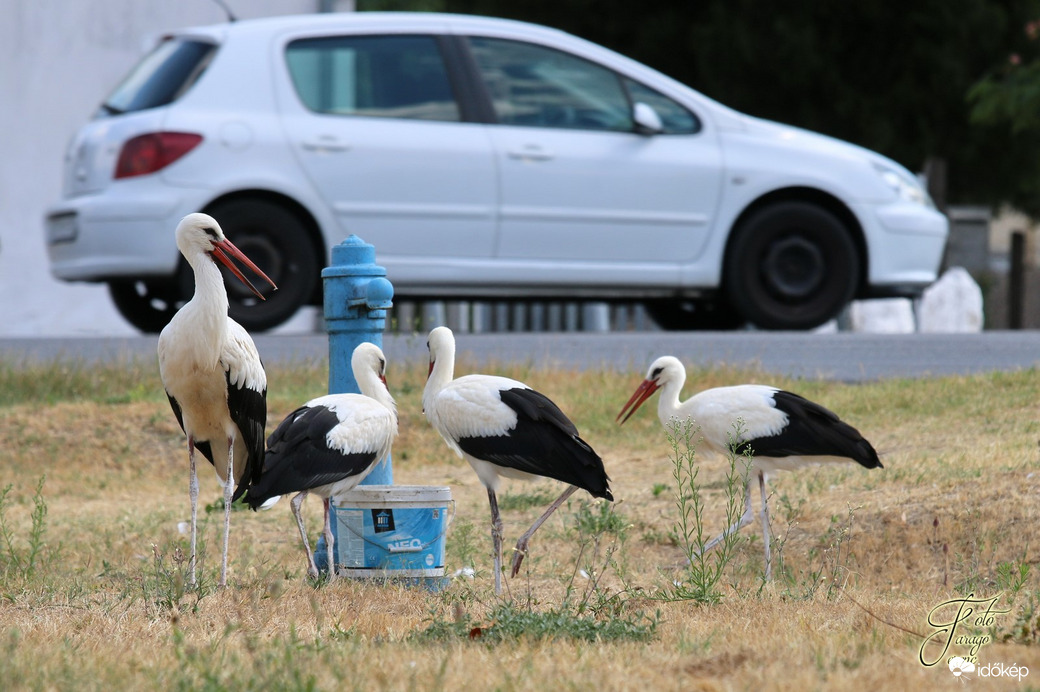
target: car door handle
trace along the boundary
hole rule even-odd
[[[539,145],[530,144],[518,149],[507,150],[507,156],[512,159],[524,161],[545,161],[552,160],[554,156],[553,152]]]
[[[348,151],[351,148],[349,144],[344,143],[332,136],[321,136],[316,139],[310,140],[305,140],[301,142],[302,147],[308,151],[330,153],[335,153]]]

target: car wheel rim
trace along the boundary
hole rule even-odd
[[[826,271],[823,253],[817,245],[803,236],[795,235],[778,240],[770,245],[764,257],[763,266],[764,281],[771,292],[780,297],[788,299],[803,299],[811,297],[825,281]]]
[[[282,253],[277,246],[267,235],[260,233],[251,233],[247,234],[238,234],[234,240],[235,245],[247,256],[277,284],[282,280],[285,271]],[[252,292],[243,284],[236,280],[225,282],[231,300],[245,304],[254,304],[259,301]],[[265,282],[254,282],[258,289],[268,298],[272,290]],[[227,278],[232,275],[226,268],[221,268]]]

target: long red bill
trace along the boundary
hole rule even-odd
[[[649,397],[656,392],[659,387],[655,381],[651,380],[644,380],[639,386],[622,409],[616,419],[620,424],[624,424]]]
[[[235,258],[277,290],[275,283],[229,240],[224,240],[215,244],[212,254],[223,264],[259,298],[265,300],[262,294],[234,263],[231,258]]]

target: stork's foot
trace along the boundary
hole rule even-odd
[[[513,557],[510,578],[514,577],[518,574],[521,565],[528,552],[528,540],[521,539],[516,545],[514,549],[514,553]]]

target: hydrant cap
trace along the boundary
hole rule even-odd
[[[375,264],[375,249],[373,245],[367,243],[356,235],[352,235],[332,248],[332,266],[345,265],[352,266],[370,264]]]
[[[370,309],[384,309],[392,307],[393,287],[390,281],[382,277],[377,277],[369,281],[366,288],[366,303]]]

